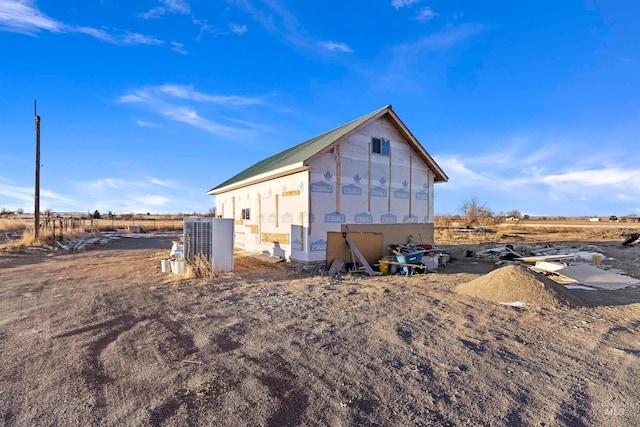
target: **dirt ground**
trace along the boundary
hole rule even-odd
[[[223,426],[366,425],[389,426],[529,425],[534,426],[636,426],[640,421],[640,287],[618,291],[572,291],[572,305],[516,308],[456,293],[454,288],[496,269],[492,262],[462,255],[473,245],[442,245],[455,259],[437,273],[380,277],[344,276],[337,278],[300,272],[287,263],[265,264],[248,257],[237,257],[235,272],[210,280],[179,281],[174,275],[161,273],[159,260],[169,252],[170,237],[123,239],[89,251],[70,254],[0,255],[0,425],[166,425]],[[637,266],[640,247],[622,248],[617,241],[594,243],[621,266]]]

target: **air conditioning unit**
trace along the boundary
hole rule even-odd
[[[198,218],[184,218],[184,252],[186,261],[193,263],[197,256],[203,256],[211,263],[213,271],[229,271],[233,270],[233,251],[234,243],[233,239],[234,227],[234,223],[233,219],[221,218]]]

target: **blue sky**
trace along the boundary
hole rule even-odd
[[[42,126],[41,208],[57,211],[144,213],[206,212],[214,203],[206,191],[259,160],[389,103],[451,179],[436,187],[436,214],[456,214],[463,201],[475,196],[495,212],[515,210],[534,215],[640,215],[640,1],[480,1],[372,0],[363,1],[223,0],[0,0],[0,207],[33,211],[34,153],[33,99],[37,97]]]

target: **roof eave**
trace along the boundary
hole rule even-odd
[[[223,187],[217,187],[212,189],[207,192],[208,195],[217,195],[238,189],[269,180],[293,174],[303,171],[308,170],[308,167],[302,162],[298,162],[272,171],[271,171],[258,175],[256,175],[241,181],[233,183]]]

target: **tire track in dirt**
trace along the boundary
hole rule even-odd
[[[296,382],[296,377],[289,368],[289,363],[277,354],[268,354],[259,358],[248,357],[247,359],[256,364],[260,372],[255,375],[262,384],[266,386],[270,394],[280,402],[278,409],[267,418],[266,422],[266,427],[279,427],[300,425],[301,419],[309,405],[309,397]]]
[[[162,313],[156,313],[149,318],[150,320],[158,323],[168,331],[171,335],[170,340],[158,343],[159,349],[162,355],[170,361],[175,362],[183,360],[189,356],[200,351],[195,343],[193,334],[184,325],[177,321],[171,319],[169,316]]]
[[[107,413],[108,403],[105,391],[106,385],[112,380],[103,364],[101,356],[107,347],[116,341],[121,335],[135,327],[139,323],[147,319],[144,317],[138,317],[128,314],[126,314],[110,321],[103,322],[103,326],[112,328],[88,346],[88,355],[86,358],[86,364],[83,368],[81,373],[85,382],[94,394],[95,404],[91,409],[92,419],[102,419]],[[95,325],[88,328],[81,328],[62,334],[61,337],[67,337],[90,331],[96,330]]]
[[[177,390],[175,394],[156,406],[149,414],[149,424],[152,426],[160,426],[173,417],[183,408],[186,414],[186,425],[199,425],[199,412],[204,408],[208,408],[215,407],[218,401],[224,394],[237,387],[241,381],[237,378],[237,374],[220,364],[217,364],[214,368],[215,373],[206,381],[198,387],[194,389],[184,389]]]

